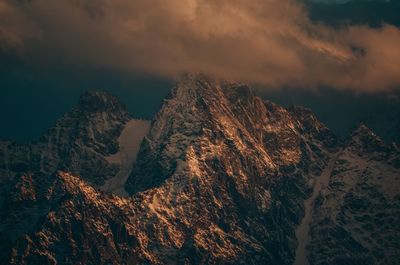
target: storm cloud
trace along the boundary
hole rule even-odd
[[[222,78],[237,79],[254,83],[259,83],[271,88],[288,87],[314,87],[323,86],[360,91],[389,90],[400,86],[400,29],[391,25],[384,25],[380,28],[371,28],[367,26],[351,25],[335,28],[312,22],[302,1],[288,0],[167,0],[46,0],[18,1],[0,0],[0,50],[4,53],[16,53],[28,60],[48,65],[60,63],[75,66],[108,68],[126,72],[147,73],[173,78],[185,72],[201,72]]]

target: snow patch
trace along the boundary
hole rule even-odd
[[[124,190],[124,185],[132,170],[133,165],[136,159],[143,139],[148,132],[150,128],[150,121],[144,120],[132,120],[127,122],[124,129],[121,134],[119,138],[119,152],[113,155],[106,157],[106,160],[111,163],[115,163],[120,165],[120,170],[116,176],[106,181],[106,182],[100,189],[104,191],[111,192],[117,195],[122,196],[128,196],[128,193]]]
[[[336,155],[329,163],[323,172],[319,177],[314,177],[314,184],[312,196],[304,202],[305,214],[300,224],[296,230],[296,235],[298,242],[298,246],[296,252],[296,256],[295,260],[294,265],[305,265],[309,264],[307,257],[307,246],[310,241],[310,225],[312,221],[312,218],[314,203],[316,199],[322,190],[328,186],[329,182],[337,157]]]

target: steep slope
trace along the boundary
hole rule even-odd
[[[24,175],[16,177],[2,204],[3,218],[1,223],[3,248],[9,251],[2,258],[13,264],[31,264],[37,262],[48,264],[62,263],[67,264],[287,264],[293,264],[297,243],[295,231],[304,213],[304,199],[309,197],[313,180],[322,173],[337,145],[336,140],[332,133],[315,118],[310,111],[302,108],[293,108],[288,110],[254,96],[250,89],[242,84],[219,82],[197,75],[187,75],[174,89],[153,121],[150,131],[141,146],[133,171],[126,184],[126,190],[134,196],[130,199],[125,199],[103,193],[95,190],[77,178],[65,173],[53,175]],[[9,230],[10,224],[19,219],[32,220],[30,225],[26,226],[21,223],[15,231]]]
[[[107,180],[104,185],[99,188],[101,189],[122,196],[128,196],[128,193],[124,190],[124,185],[132,170],[133,164],[135,163],[139,150],[142,141],[145,136],[148,132],[150,127],[150,122],[145,120],[130,120],[126,125],[120,136],[118,140],[119,144],[119,150],[116,154],[106,157],[107,162],[118,164],[120,167],[119,172],[113,177]]]
[[[300,108],[288,110],[254,96],[248,87],[241,84],[217,83],[201,76],[187,76],[173,91],[156,117],[149,134],[144,141],[132,175],[125,186],[127,190],[141,199],[145,211],[155,218],[157,234],[149,236],[150,250],[163,261],[173,261],[176,257],[189,258],[191,263],[254,263],[289,264],[293,262],[296,243],[294,231],[303,213],[303,201],[309,192],[309,182],[314,175],[320,174],[336,144],[334,136],[307,110]],[[168,229],[168,236],[161,240],[157,235],[163,235],[163,229]],[[143,219],[144,228],[150,225]]]
[[[309,260],[311,264],[399,264],[400,258],[400,153],[396,146],[388,146],[363,124],[351,137],[343,150],[338,156],[332,169],[328,186],[323,189],[319,195],[314,206],[314,220],[311,226],[311,232],[312,240],[310,246]]]
[[[337,141],[333,133],[317,120],[310,110],[299,107],[294,107],[287,110],[271,102],[262,100],[254,95],[247,85],[222,82],[218,84],[204,76],[188,75],[175,87],[154,120],[149,134],[144,139],[134,171],[127,184],[127,188],[132,194],[160,184],[174,172],[178,163],[182,161],[185,153],[190,146],[206,136],[211,141],[223,140],[234,149],[240,152],[260,152],[259,156],[264,156],[267,164],[275,170],[278,168],[290,170],[291,166],[299,164],[305,169],[320,173],[324,165],[324,159],[328,153],[337,148]],[[316,163],[315,167],[310,169],[311,161]]]
[[[318,177],[314,178],[313,189],[312,195],[304,201],[305,214],[300,224],[296,230],[296,237],[299,244],[296,250],[296,256],[295,260],[294,265],[304,265],[308,264],[308,251],[307,249],[311,241],[310,230],[311,223],[313,222],[313,210],[314,204],[317,198],[320,193],[321,189],[325,188],[329,182],[332,169],[336,160],[336,156],[333,156],[324,170],[322,174]]]
[[[146,121],[120,121],[118,116],[90,110],[88,122],[84,123],[72,145],[76,153],[89,148],[88,156],[78,158],[93,160],[97,155],[109,165],[120,165],[118,173],[108,176],[101,189],[123,194],[126,190],[133,197],[125,198],[95,190],[93,178],[87,174],[82,178],[63,172],[18,173],[0,186],[0,264],[294,264],[399,264],[400,213],[400,151],[397,145],[388,146],[366,127],[362,125],[345,144],[339,143],[334,136],[309,110],[299,107],[287,109],[259,98],[244,84],[216,81],[200,75],[187,75],[172,91],[150,126]],[[72,136],[70,123],[60,123],[59,131]],[[105,116],[115,118],[114,122],[105,125],[104,119],[97,119]],[[89,174],[98,170],[89,166],[81,172]],[[84,106],[89,109],[96,105],[97,100]],[[140,139],[147,134],[139,149]],[[117,127],[119,133],[110,134]],[[128,178],[124,189],[121,185]]]
[[[119,149],[119,144],[118,140],[128,121],[132,119],[124,106],[114,97],[104,92],[88,91],[81,96],[78,106],[60,118],[46,134],[38,140],[26,145],[5,141],[0,142],[0,175],[3,180],[12,178],[16,173],[35,172],[41,172],[45,174],[51,174],[58,169],[65,170],[74,174],[78,174],[84,179],[97,186],[103,185],[105,180],[116,175],[120,169],[118,163],[111,163],[107,161],[107,157],[117,153]]]
[[[135,213],[133,201],[97,192],[94,188],[78,178],[63,172],[48,176],[28,174],[15,177],[11,191],[7,196],[1,210],[1,241],[2,252],[0,256],[0,264],[128,264],[137,264],[130,262],[137,260],[136,255],[140,252],[135,249],[134,222],[129,221],[130,215]]]

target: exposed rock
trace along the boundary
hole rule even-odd
[[[106,157],[119,152],[118,139],[125,125],[131,118],[125,107],[114,97],[104,92],[88,91],[81,96],[78,106],[60,118],[46,134],[38,140],[26,145],[4,141],[0,143],[0,175],[3,180],[12,178],[16,173],[37,172],[42,172],[46,174],[51,174],[59,169],[68,171],[74,174],[79,174],[82,178],[95,185],[102,185],[106,179],[114,176],[120,170],[117,164],[108,163]]]
[[[340,153],[332,170],[328,187],[322,190],[316,202],[314,212],[314,221],[312,225],[312,239],[309,257],[311,264],[400,264],[400,170],[391,163],[391,158],[399,157],[399,152],[390,148],[369,129],[364,124],[355,131],[345,147]]]
[[[83,96],[83,105],[77,113],[86,113],[85,123],[75,123],[68,113],[53,130],[61,134],[48,133],[53,151],[72,146],[78,156],[59,156],[59,151],[48,164],[67,165],[63,168],[82,175],[60,172],[51,175],[40,166],[41,173],[16,173],[26,171],[27,160],[8,147],[13,143],[3,142],[0,155],[3,172],[12,172],[16,175],[0,187],[0,239],[2,250],[0,263],[11,264],[293,264],[298,244],[295,231],[304,217],[304,202],[315,210],[305,216],[311,220],[304,222],[311,230],[308,258],[311,264],[395,264],[399,255],[399,149],[397,145],[387,146],[366,127],[362,127],[343,145],[309,110],[300,107],[284,108],[255,96],[249,87],[243,84],[216,81],[200,75],[187,75],[173,90],[152,122],[150,130],[141,145],[137,158],[125,187],[132,197],[124,198],[102,192],[94,188],[105,179],[119,182],[121,174],[113,177],[98,177],[97,170],[104,176],[113,175],[101,168],[104,161],[108,165],[112,164],[123,126],[130,118],[115,102],[96,94]],[[21,149],[22,154],[31,154],[32,144]],[[73,135],[69,128],[78,128],[73,130],[78,137],[57,137],[53,135]],[[82,167],[75,166],[78,161],[90,161]],[[123,164],[124,174],[130,171],[130,167]],[[90,152],[82,156],[87,148]]]
[[[327,133],[327,129],[314,118],[319,129],[310,132],[302,122],[306,115],[295,111],[291,112],[270,102],[265,102],[252,94],[246,85],[223,82],[219,83],[201,76],[188,76],[176,86],[156,117],[149,134],[145,139],[132,175],[127,183],[127,190],[138,197],[148,215],[155,217],[156,230],[149,234],[153,254],[164,263],[172,262],[176,256],[189,259],[190,263],[226,263],[243,264],[255,263],[289,264],[293,262],[296,243],[294,230],[302,215],[304,198],[309,194],[309,171],[320,173],[329,157],[329,148],[325,142],[317,140],[321,133]],[[149,226],[146,216],[141,223],[144,227]],[[160,249],[165,249],[165,245],[174,247],[159,254]],[[170,231],[165,239],[165,230]]]
[[[131,226],[130,216],[135,214],[134,201],[100,193],[77,177],[63,172],[50,176],[38,175],[23,176],[14,178],[15,188],[8,196],[2,210],[1,237],[9,239],[2,242],[2,258],[1,263],[12,264],[136,264],[138,251],[135,247],[137,235],[134,234],[134,221]],[[25,198],[20,196],[22,185],[27,179],[31,179],[31,193],[35,194],[34,198],[30,197]],[[12,243],[12,249],[7,248],[7,241]]]

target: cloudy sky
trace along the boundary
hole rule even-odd
[[[202,72],[216,77],[243,80],[257,87],[261,95],[274,99],[280,103],[306,105],[313,108],[322,119],[340,133],[349,129],[357,119],[370,118],[372,109],[384,107],[388,113],[396,111],[396,98],[400,84],[400,31],[398,17],[399,3],[383,1],[359,1],[336,5],[325,5],[297,0],[168,0],[46,0],[16,1],[0,0],[0,49],[1,123],[6,125],[0,136],[24,140],[36,137],[62,113],[71,107],[82,90],[95,88],[106,90],[123,97],[134,115],[150,118],[174,81],[184,72]],[[353,115],[342,115],[334,112],[331,107],[337,106]],[[321,104],[327,98],[329,93],[329,104]]]

